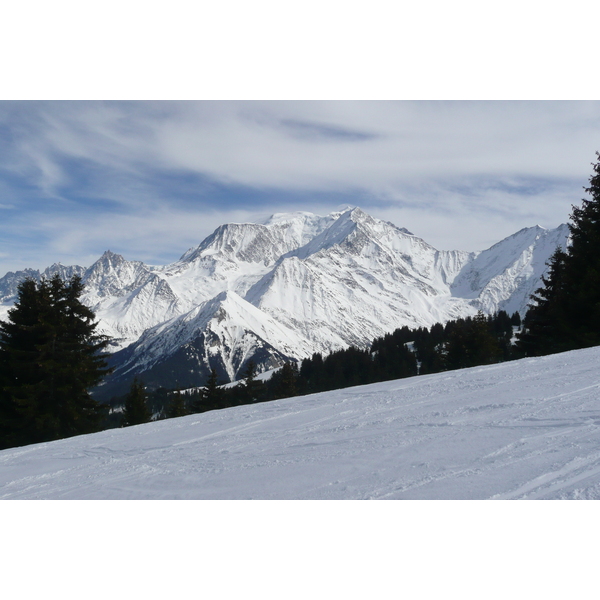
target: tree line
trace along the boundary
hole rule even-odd
[[[298,363],[289,360],[266,381],[257,380],[255,364],[248,362],[242,381],[238,385],[222,387],[213,368],[206,386],[196,391],[158,390],[145,392],[137,379],[126,396],[112,399],[113,408],[118,406],[120,416],[114,417],[114,426],[123,423],[127,425],[143,423],[155,419],[170,418],[184,415],[314,393],[412,376],[510,360],[514,358],[514,348],[511,341],[521,322],[519,314],[508,315],[504,310],[487,317],[480,312],[475,316],[450,321],[444,325],[438,323],[429,328],[414,329],[403,327],[374,340],[367,350],[351,346],[325,355],[316,353]]]

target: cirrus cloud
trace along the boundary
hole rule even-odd
[[[600,135],[600,102],[514,101],[253,101],[25,102],[0,102],[0,127],[5,141],[0,148],[0,206],[3,210],[0,232],[1,271],[56,262],[86,262],[107,246],[134,259],[160,263],[176,259],[185,249],[198,243],[220,223],[237,220],[253,220],[270,211],[304,210],[325,213],[349,203],[411,230],[438,248],[480,250],[525,226],[539,224],[551,228],[567,220],[572,204],[580,202]]]

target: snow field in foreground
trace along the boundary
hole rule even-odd
[[[516,499],[600,499],[600,347],[551,356],[411,378],[217,411],[8,450],[0,451],[0,499]]]

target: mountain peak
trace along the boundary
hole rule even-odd
[[[126,261],[123,256],[115,253],[110,250],[106,250],[97,262],[109,263],[114,264],[119,264]]]
[[[139,261],[129,261],[109,249],[84,273],[85,301],[97,314],[103,332],[132,347],[120,359],[142,374],[150,363],[157,364],[157,384],[169,386],[168,373],[180,363],[201,382],[214,358],[232,378],[251,354],[264,367],[282,356],[298,359],[316,352],[326,353],[350,344],[363,347],[374,338],[402,326],[423,327],[474,314],[479,308],[489,313],[499,310],[524,312],[530,294],[538,285],[546,263],[557,246],[567,244],[568,225],[551,231],[538,226],[523,229],[483,252],[438,251],[422,239],[353,205],[323,217],[309,212],[276,213],[262,223],[234,223],[222,225],[174,264],[154,268]],[[22,273],[0,278],[0,311],[13,303]],[[74,267],[60,267],[68,277]]]
[[[354,218],[359,219],[368,218],[366,217],[371,218],[368,214],[363,211],[360,207],[353,207],[348,210],[348,211],[352,216]]]
[[[318,216],[313,213],[304,211],[296,211],[292,212],[284,212],[274,213],[264,220],[260,221],[260,223],[266,226],[278,224],[282,223],[286,223],[293,220],[303,220],[313,218]]]

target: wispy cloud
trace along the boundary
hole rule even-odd
[[[440,248],[480,249],[527,225],[555,226],[567,219],[572,205],[582,199],[600,137],[600,102],[361,102],[355,101],[175,102],[0,102],[0,209],[0,252],[10,255],[0,260],[0,270],[66,259],[88,260],[101,246],[155,261],[177,258],[189,245],[197,244],[215,225],[237,219],[251,220],[267,211],[304,210],[328,212],[347,202],[408,228]]]
[[[377,139],[379,136],[375,134],[358,131],[340,127],[292,119],[284,119],[280,121],[280,125],[293,137],[310,141],[363,141]]]

